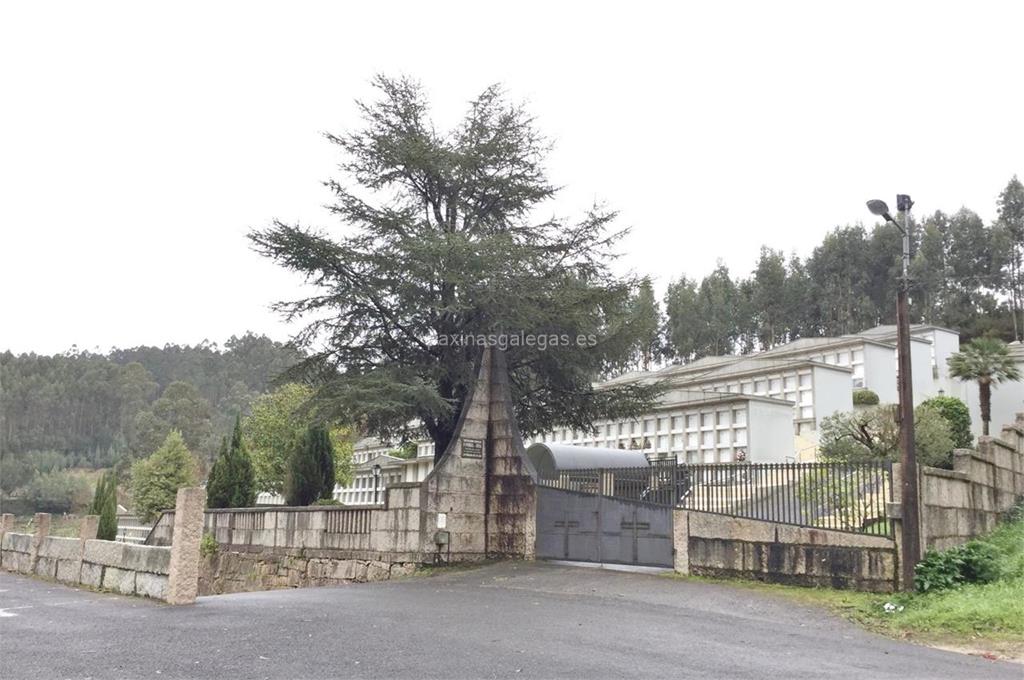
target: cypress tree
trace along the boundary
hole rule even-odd
[[[256,495],[254,471],[250,457],[242,439],[240,419],[237,415],[229,450],[232,463],[231,507],[250,507],[254,505]]]
[[[321,425],[314,424],[307,428],[291,455],[290,459],[285,491],[288,504],[294,506],[303,506],[308,505],[321,498],[326,499],[331,498],[334,486],[334,460],[333,449],[327,429]]]
[[[106,492],[105,486],[108,473],[104,473],[98,479],[94,493],[94,496],[88,510],[88,514],[93,515],[98,515],[101,513]]]
[[[251,507],[254,503],[256,494],[254,473],[251,461],[241,437],[240,418],[236,418],[235,426],[230,442],[225,438],[222,442],[219,454],[211,469],[207,485],[207,506],[213,508]]]
[[[97,534],[98,539],[111,541],[116,539],[117,531],[117,480],[113,473],[107,473],[102,482],[104,489],[104,493],[99,510],[99,518]]]
[[[207,506],[211,508],[223,508],[230,507],[230,497],[227,473],[230,462],[227,439],[223,437],[218,455],[211,468],[207,483]]]
[[[317,449],[321,480],[320,499],[332,499],[335,485],[335,459],[333,447],[328,429],[321,425],[315,425]]]

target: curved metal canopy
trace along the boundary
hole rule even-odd
[[[534,466],[541,478],[557,478],[559,471],[592,468],[649,467],[649,462],[643,451],[606,448],[586,447],[552,443],[534,443],[526,450],[526,454]]]

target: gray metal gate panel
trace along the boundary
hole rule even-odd
[[[672,509],[639,502],[538,486],[536,550],[538,558],[660,566],[673,566]]]

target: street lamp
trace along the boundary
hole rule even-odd
[[[914,590],[914,568],[920,559],[918,478],[914,437],[914,418],[908,301],[910,249],[909,215],[913,202],[908,195],[897,195],[898,214],[902,217],[902,225],[890,215],[887,203],[877,199],[866,202],[871,213],[892,223],[902,232],[902,273],[897,302],[897,331],[899,415],[901,456],[902,544],[902,585],[904,590]]]
[[[378,496],[379,484],[381,473],[381,468],[380,464],[374,464],[372,468],[374,479],[374,490],[373,503],[376,504],[378,503]]]

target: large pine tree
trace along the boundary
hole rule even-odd
[[[300,274],[320,289],[315,296],[278,306],[286,315],[313,319],[296,341],[313,354],[303,365],[304,377],[319,382],[317,401],[327,419],[364,423],[372,433],[386,437],[402,434],[411,422],[420,422],[441,455],[451,438],[484,340],[507,345],[510,380],[520,425],[526,433],[551,430],[557,423],[588,429],[597,418],[635,416],[648,408],[656,388],[631,385],[596,391],[593,381],[625,358],[634,342],[636,330],[624,322],[637,279],[616,277],[609,267],[615,245],[624,232],[611,230],[615,214],[596,207],[577,222],[539,215],[558,191],[547,179],[544,163],[549,146],[524,108],[508,103],[499,87],[489,87],[471,103],[468,113],[456,129],[441,133],[430,119],[423,87],[407,79],[376,78],[380,100],[359,105],[366,124],[362,130],[327,138],[344,152],[343,178],[326,183],[336,198],[330,210],[344,225],[343,237],[281,223],[249,235],[257,250]]]

